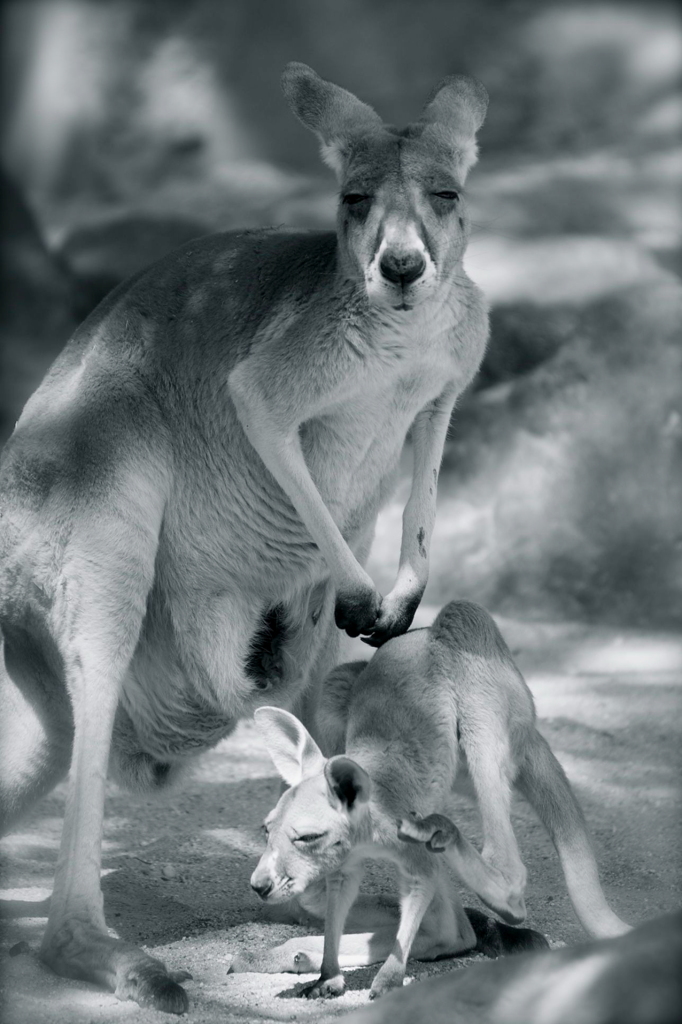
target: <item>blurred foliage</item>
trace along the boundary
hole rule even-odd
[[[285,62],[300,59],[373,104],[387,121],[402,124],[416,117],[436,80],[452,71],[472,73],[485,82],[492,100],[481,138],[481,162],[468,183],[474,226],[467,267],[492,300],[492,342],[476,386],[461,404],[446,457],[430,601],[466,594],[508,611],[670,623],[682,612],[681,456],[680,285],[672,273],[682,270],[681,31],[676,3],[539,0],[185,0],[10,0],[3,5],[2,160],[25,192],[7,191],[3,215],[3,289],[9,297],[1,325],[0,441],[77,320],[117,282],[191,237],[235,226],[329,227],[334,221],[334,181],[319,161],[315,140],[289,114],[278,83]],[[399,503],[389,507],[380,524],[371,571],[387,585],[399,545]]]

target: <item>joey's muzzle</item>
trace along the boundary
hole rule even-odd
[[[275,887],[275,882],[268,870],[259,863],[252,875],[250,881],[251,887],[258,896],[264,900],[268,899]]]

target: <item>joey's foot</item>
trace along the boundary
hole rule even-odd
[[[437,853],[456,843],[460,836],[458,828],[450,819],[443,815],[435,813],[423,818],[419,817],[415,812],[411,812],[409,817],[398,822],[398,838],[406,842],[423,843],[430,852]]]
[[[296,949],[293,941],[289,939],[286,943],[268,950],[264,953],[252,953],[242,952],[234,957],[226,973],[282,973],[311,974],[320,970],[320,959],[319,955],[316,963],[310,955],[304,951]]]
[[[391,990],[402,987],[404,982],[405,973],[403,968],[395,966],[387,969],[385,964],[379,971],[372,984],[369,995],[370,1000],[374,1000],[382,996]]]
[[[346,631],[349,636],[356,637],[361,633],[370,633],[376,621],[382,598],[371,584],[347,589],[339,589],[336,594],[335,613],[335,621],[338,628]]]
[[[375,622],[371,630],[367,631],[370,635],[361,639],[372,647],[379,647],[392,638],[404,634],[411,625],[422,596],[423,590],[415,594],[394,597],[390,594],[383,599]]]
[[[500,917],[509,925],[517,926],[521,924],[526,920],[527,912],[523,896],[512,894],[507,894],[498,898],[494,898],[491,894],[485,895],[479,892],[477,894],[483,903]]]
[[[168,1013],[183,1014],[189,1009],[189,998],[179,982],[190,979],[191,975],[185,971],[168,971],[162,962],[131,945],[111,937],[86,920],[74,916],[57,925],[49,926],[41,948],[41,959],[59,975],[93,982],[111,988],[119,999],[136,1001],[140,1006],[153,1008]]]
[[[300,995],[308,999],[326,999],[336,997],[342,995],[345,989],[345,979],[340,972],[338,975],[327,979],[319,979],[311,985],[306,986],[301,990]]]
[[[529,928],[511,927],[489,917],[478,909],[466,907],[465,911],[474,931],[476,938],[476,950],[486,956],[491,958],[536,950],[545,950],[550,948],[546,938],[541,933]]]

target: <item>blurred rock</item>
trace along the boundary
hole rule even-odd
[[[74,307],[77,302],[77,285],[65,266],[47,249],[34,218],[16,184],[4,174],[0,176],[0,288],[2,295],[0,310],[0,444],[9,436],[25,403],[76,326]]]
[[[519,610],[542,617],[562,615],[606,621],[671,625],[682,621],[682,451],[682,285],[661,270],[655,277],[566,311],[536,308],[533,329],[539,333],[542,315],[547,317],[548,337],[560,341],[554,354],[526,373],[471,394],[456,413],[452,439],[446,451],[434,546],[439,552],[426,598],[435,604],[463,593],[501,611]],[[573,318],[571,331],[556,328],[567,315]],[[522,324],[529,311],[521,304],[515,312]],[[514,309],[505,314],[513,322]]]

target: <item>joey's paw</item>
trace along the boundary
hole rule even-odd
[[[436,853],[441,852],[456,842],[459,836],[459,831],[452,821],[444,815],[434,813],[424,818],[419,817],[415,812],[411,812],[410,817],[402,819],[398,824],[398,837],[405,842],[424,843],[429,851]]]
[[[325,999],[337,997],[343,994],[345,987],[345,979],[341,973],[331,978],[325,979],[320,978],[312,984],[304,987],[299,994],[306,999]]]
[[[377,617],[369,636],[361,638],[364,642],[373,647],[379,647],[392,638],[401,635],[407,631],[411,625],[422,596],[422,591],[416,594],[394,597],[390,594],[383,600]]]
[[[335,621],[338,628],[346,631],[349,636],[356,637],[361,633],[370,633],[374,627],[381,604],[381,597],[372,585],[345,590],[341,589],[337,590],[335,608]]]

